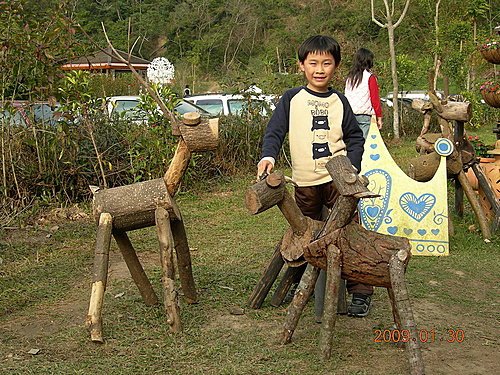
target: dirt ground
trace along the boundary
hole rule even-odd
[[[423,338],[428,337],[427,343],[422,343],[422,352],[427,374],[456,375],[500,374],[500,350],[498,311],[484,311],[482,315],[472,316],[469,309],[463,306],[451,306],[440,303],[431,293],[424,298],[412,300],[415,319]],[[89,286],[89,277],[74,279],[74,286],[64,299],[52,304],[40,304],[30,316],[20,313],[15,313],[0,320],[0,332],[3,337],[15,337],[15,343],[11,340],[7,346],[2,344],[0,348],[0,373],[2,373],[2,363],[7,364],[28,360],[34,354],[28,354],[28,350],[41,348],[41,352],[49,347],[52,351],[69,353],[79,350],[81,343],[77,340],[72,344],[58,347],[58,342],[50,340],[52,336],[63,329],[73,328],[86,334],[83,322],[87,312],[90,293]],[[383,289],[377,288],[372,309],[368,317],[361,319],[354,319],[339,315],[335,328],[347,332],[340,339],[334,338],[342,348],[336,348],[344,358],[349,358],[348,364],[334,374],[397,374],[399,369],[406,367],[401,365],[401,361],[407,362],[405,351],[392,343],[383,342],[370,346],[370,354],[358,349],[356,343],[360,340],[369,340],[373,342],[376,338],[376,329],[384,330],[388,327],[375,327],[374,323],[379,317],[388,315],[389,305],[387,294]],[[257,321],[247,314],[241,315],[232,315],[228,313],[211,316],[209,325],[204,329],[211,330],[215,325],[232,332],[228,335],[251,335],[256,333],[268,335],[270,348],[274,347],[281,330],[282,321]],[[112,251],[110,258],[110,267],[108,284],[112,286],[116,280],[130,279],[130,275],[121,255],[116,251]],[[310,340],[308,329],[318,329],[319,325],[310,322],[313,318],[298,327],[293,340],[298,346],[302,340]],[[154,252],[140,252],[139,257],[145,269],[158,266],[158,255]],[[456,275],[456,294],[463,288],[468,286],[462,270],[448,270]],[[11,241],[22,234],[13,230],[10,235]],[[44,241],[44,236],[30,239],[35,244],[39,241]],[[476,288],[480,291],[483,285],[468,285]],[[116,293],[111,286],[107,293]],[[450,336],[449,328],[453,329],[452,333],[459,336]],[[492,304],[498,308],[498,300]],[[437,282],[429,280],[430,286]]]

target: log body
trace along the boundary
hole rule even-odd
[[[409,171],[408,173],[409,177],[421,182],[426,182],[431,180],[434,176],[439,166],[440,162],[441,156],[435,152],[433,152],[411,159],[409,163]],[[446,167],[448,178],[457,175],[462,169],[463,164],[458,151],[454,150],[452,154],[446,158]]]
[[[163,178],[151,180],[114,188],[99,190],[94,194],[93,203],[93,214],[96,221],[97,222],[101,213],[106,212],[111,214],[113,218],[113,229],[122,232],[151,226],[155,225],[155,219],[154,215],[155,209],[159,206],[164,208],[169,212],[169,216],[173,219],[180,219],[180,212],[172,198],[167,192]]]
[[[453,120],[458,121],[468,122],[472,117],[472,104],[469,102],[448,102],[445,104],[441,104],[442,108],[442,112],[438,112],[438,116],[446,120],[451,121]]]
[[[344,227],[328,234],[309,244],[304,250],[305,259],[314,266],[326,270],[327,266],[326,249],[332,244],[341,249],[342,253],[342,278],[348,280],[354,281],[370,285],[382,287],[391,287],[390,276],[388,270],[389,261],[394,254],[401,250],[406,251],[408,255],[405,261],[406,265],[410,259],[411,249],[408,239],[401,237],[386,235],[366,230],[361,225],[352,222]]]

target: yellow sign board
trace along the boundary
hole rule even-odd
[[[433,178],[427,182],[419,182],[412,179],[405,174],[394,161],[387,149],[375,122],[372,121],[369,133],[366,139],[361,171],[370,181],[368,188],[381,196],[377,197],[361,199],[358,207],[362,224],[366,229],[385,234],[401,236],[409,239],[413,255],[438,256],[449,255],[448,220],[447,187],[446,157],[453,149],[452,143],[446,139],[441,139],[436,143],[435,148],[441,156],[439,167]]]

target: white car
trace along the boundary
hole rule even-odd
[[[411,106],[413,99],[420,99],[428,101],[429,99],[428,91],[422,90],[414,90],[412,91],[400,91],[398,94],[398,98],[401,103]],[[381,98],[381,101],[386,103],[389,107],[393,107],[393,93],[388,93],[386,98]],[[437,91],[436,94],[438,98],[443,99],[444,93],[440,91]]]
[[[227,94],[214,94],[210,93],[210,94],[197,95],[186,97],[186,100],[195,104],[215,116],[220,115],[240,115],[245,107],[250,102],[261,106],[261,114],[266,115],[273,111],[275,107],[272,97],[267,95],[253,95],[247,96],[236,94],[237,95]]]
[[[108,114],[110,118],[117,116],[136,122],[146,122],[148,117],[137,108],[140,102],[140,96],[113,96],[106,99]],[[201,116],[212,117],[207,111],[185,100],[181,100],[179,104],[174,109],[178,114],[182,115],[188,112],[198,112]]]

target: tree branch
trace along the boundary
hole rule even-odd
[[[394,28],[398,27],[399,25],[402,21],[405,16],[409,6],[410,0],[407,0],[405,6],[405,7],[397,22],[394,24]]]
[[[159,106],[165,116],[170,119],[171,123],[176,123],[176,119],[174,115],[166,106],[161,98],[142,77],[135,69],[130,62],[123,58],[116,50],[109,39],[104,24],[105,23],[101,23],[106,40],[108,44],[116,58],[117,58],[121,61],[127,65],[134,75],[139,81],[146,89],[147,91],[153,98]],[[137,41],[133,44],[135,45]]]
[[[374,0],[371,0],[371,9],[372,21],[380,27],[383,28],[387,27],[387,25],[383,24],[375,18],[374,9]]]

